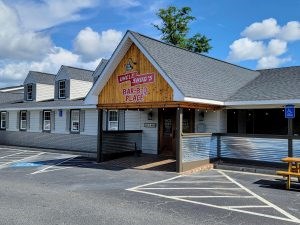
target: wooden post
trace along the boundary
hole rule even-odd
[[[293,141],[292,137],[293,133],[293,119],[288,119],[288,137],[289,135],[288,142],[288,155],[289,157],[293,157]]]
[[[98,112],[98,133],[97,138],[98,136],[97,141],[97,162],[99,163],[103,161],[102,149],[103,147],[103,109],[99,109]]]
[[[176,111],[176,171],[179,172],[183,172],[182,161],[182,128],[183,114],[183,110],[182,108],[178,108]]]

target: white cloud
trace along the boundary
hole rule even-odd
[[[90,27],[86,27],[86,28],[80,31],[75,39],[74,44],[75,51],[82,55],[84,58],[89,60],[92,59],[97,58],[101,56],[106,56],[111,54],[114,50],[120,41],[122,37],[122,32],[111,29],[104,31],[100,33],[93,31]]]
[[[234,41],[229,47],[230,49],[228,56],[229,60],[237,62],[240,61],[253,60],[257,60],[257,68],[266,68],[277,67],[287,62],[291,61],[292,57],[284,57],[283,55],[288,52],[288,42],[300,40],[300,21],[291,21],[287,23],[283,26],[278,25],[276,19],[272,18],[263,20],[262,22],[256,22],[247,27],[241,32],[241,36],[245,36],[244,37]]]
[[[124,8],[128,8],[140,6],[142,4],[137,0],[109,0],[109,4],[114,7]]]
[[[241,34],[242,36],[247,37],[253,40],[258,40],[275,37],[280,31],[280,26],[277,25],[277,21],[273,18],[269,18],[269,19],[264,20],[261,22],[256,22],[245,28],[245,29]]]
[[[283,58],[279,58],[275,56],[265,56],[267,57],[262,57],[262,58],[258,60],[257,69],[262,69],[275,68],[280,66],[285,63],[292,60],[291,59],[290,57]]]
[[[21,27],[21,23],[15,11],[11,8],[6,5],[1,1],[0,2],[0,55],[0,59],[6,58],[10,58],[15,60],[22,59],[35,59],[39,57],[43,57],[46,53],[47,54],[52,45],[51,39],[49,37],[42,34],[26,30]]]
[[[48,28],[67,22],[72,21],[76,21],[83,18],[81,14],[80,15],[80,10],[93,7],[99,4],[99,0],[46,0],[38,1],[28,0],[24,1],[18,0],[12,3],[8,2],[11,6],[15,8],[20,18],[25,29],[34,30],[39,30]]]
[[[288,22],[285,26],[283,26],[279,35],[277,36],[280,38],[287,41],[293,41],[300,40],[300,22],[296,21],[290,21],[292,22]]]
[[[96,59],[92,61],[87,62],[83,62],[81,56],[73,53],[65,49],[59,47],[55,47],[49,55],[40,61],[31,61],[27,62],[23,61],[18,63],[10,63],[1,68],[0,69],[0,78],[1,82],[9,83],[14,84],[18,84],[22,83],[27,74],[29,70],[39,71],[51,73],[57,73],[61,65],[65,65],[83,68],[94,70],[100,62],[101,58]]]
[[[235,41],[230,45],[229,60],[234,61],[253,60],[263,57],[266,51],[266,47],[264,45],[262,41],[253,41],[248,38],[242,38]]]
[[[269,41],[266,54],[273,56],[278,56],[284,54],[287,50],[287,42],[281,40],[275,39],[273,39]]]

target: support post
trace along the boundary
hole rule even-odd
[[[103,147],[103,109],[99,109],[98,112],[98,133],[97,138],[98,136],[97,141],[97,162],[99,163],[103,161],[102,149]]]
[[[178,108],[176,111],[176,171],[179,172],[183,172],[182,159],[182,128],[183,114],[183,110],[182,108]]]
[[[289,135],[288,140],[288,155],[289,157],[293,157],[293,138],[292,140],[293,132],[293,119],[288,119],[288,137]]]

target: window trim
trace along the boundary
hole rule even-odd
[[[0,111],[0,130],[6,130],[7,128],[7,111]],[[5,114],[5,127],[2,127],[2,114]]]
[[[70,129],[70,133],[77,134],[81,133],[80,132],[81,121],[80,118],[80,111],[82,110],[78,109],[71,109],[70,112],[70,118],[69,125],[70,123],[69,127],[70,125],[69,131]],[[74,111],[78,111],[79,116],[78,120],[79,126],[78,125],[78,130],[72,130],[72,112]]]
[[[66,99],[66,80],[59,80],[58,83],[58,99]],[[64,89],[65,91],[65,95],[62,97],[60,94],[60,89],[61,91],[60,87],[60,83],[62,83],[63,81],[65,85]]]
[[[43,125],[42,123],[43,132],[51,132],[52,129],[51,124],[51,112],[53,111],[49,110],[43,110],[43,120],[42,121]],[[50,125],[50,129],[45,129],[45,120],[46,122],[45,117],[45,113],[48,112],[50,113],[50,119],[46,121],[49,121]]]
[[[119,129],[119,117],[118,110],[108,110],[108,117],[107,121],[108,125],[107,126],[107,130],[112,131],[118,131]],[[111,121],[110,118],[110,112],[116,112],[117,114],[117,120],[115,121],[116,120]],[[111,122],[117,122],[117,129],[111,129]]]
[[[19,119],[19,130],[22,131],[27,131],[27,129],[28,117],[27,119],[28,115],[27,110],[22,110],[21,112],[20,110]],[[26,121],[25,119],[26,123],[26,128],[22,128],[22,113],[26,113]]]
[[[26,87],[26,100],[29,101],[33,101],[33,84],[31,83],[29,84],[27,84]],[[31,98],[28,98],[28,87],[31,86]]]

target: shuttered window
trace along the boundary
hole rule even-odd
[[[43,114],[43,130],[46,131],[51,131],[51,111],[44,111]]]
[[[5,112],[1,112],[0,115],[0,128],[2,129],[6,129],[7,125],[7,113]]]
[[[27,111],[21,111],[20,114],[20,130],[26,130],[27,128]]]
[[[80,110],[71,110],[70,122],[71,128],[71,132],[76,132],[76,133],[80,131]]]
[[[118,114],[117,110],[110,110],[108,113],[108,130],[118,130]]]

